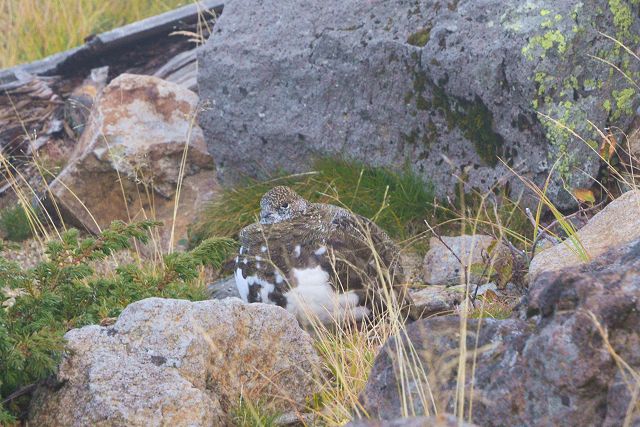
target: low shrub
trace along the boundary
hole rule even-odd
[[[28,396],[17,396],[24,387],[43,379],[53,372],[64,349],[63,335],[71,328],[111,321],[130,303],[149,297],[159,297],[201,300],[207,297],[204,285],[199,278],[200,266],[208,263],[218,269],[236,248],[235,241],[225,238],[212,238],[204,241],[191,252],[166,255],[160,264],[124,265],[118,266],[113,274],[97,275],[94,268],[113,253],[130,248],[134,239],[144,244],[148,239],[150,229],[157,226],[158,222],[146,221],[130,224],[117,221],[98,236],[81,239],[76,229],[64,232],[62,239],[48,242],[46,249],[47,259],[31,269],[24,269],[0,256],[0,373],[0,402],[6,401],[0,409],[0,424],[6,424],[23,414],[28,403]]]

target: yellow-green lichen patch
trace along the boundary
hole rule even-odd
[[[612,119],[617,121],[621,116],[622,114],[629,115],[633,114],[633,106],[634,96],[636,93],[635,89],[631,88],[629,88],[619,91],[614,90],[612,94],[614,98],[616,106],[616,110],[613,112]]]
[[[430,38],[430,34],[431,28],[424,28],[410,35],[407,40],[407,43],[414,46],[423,47],[427,44]]]
[[[631,38],[631,26],[633,25],[634,19],[632,11],[627,1],[621,0],[609,0],[608,2],[610,10],[613,16],[613,20],[616,31],[616,37],[621,41],[627,40]],[[635,39],[639,36],[635,35]]]
[[[546,106],[544,114],[552,119],[542,116],[540,120],[544,128],[546,137],[554,149],[549,152],[549,160],[555,163],[555,170],[568,187],[571,188],[571,179],[575,168],[579,169],[583,166],[578,163],[570,148],[570,144],[581,144],[573,138],[572,132],[584,127],[584,124],[588,122],[587,114],[574,103],[568,101],[564,101],[556,104],[550,104]],[[588,143],[598,136],[594,130],[582,130],[581,135]]]
[[[528,44],[522,48],[522,54],[529,60],[533,60],[536,54],[541,58],[546,58],[547,52],[555,47],[560,55],[561,54],[565,53],[567,49],[567,43],[563,33],[556,29],[557,30],[547,31],[546,33],[532,37]]]
[[[589,78],[588,78],[584,80],[583,85],[585,91],[591,91],[595,90],[598,86],[598,85],[595,79]]]

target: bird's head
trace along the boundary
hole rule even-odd
[[[271,224],[291,219],[305,212],[309,203],[289,187],[283,186],[276,186],[263,195],[260,204],[261,209],[260,216],[260,224]]]

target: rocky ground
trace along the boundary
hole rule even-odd
[[[571,218],[580,230],[562,242],[540,241],[533,259],[504,238],[481,234],[432,234],[426,255],[401,254],[416,320],[391,337],[375,355],[372,370],[351,415],[351,426],[499,425],[640,425],[640,192],[633,183],[593,185],[593,179],[635,172],[625,166],[640,138],[616,154],[618,170],[605,167],[589,144],[577,143],[574,133],[560,132],[537,114],[552,115],[598,146],[601,139],[587,123],[630,129],[640,100],[603,62],[587,62],[587,54],[608,52],[606,59],[633,76],[640,65],[597,30],[610,29],[625,40],[640,30],[637,1],[617,8],[602,0],[586,5],[563,1],[530,3],[514,1],[322,2],[249,0],[228,2],[207,44],[198,50],[197,80],[158,77],[166,62],[135,73],[110,74],[99,66],[74,77],[73,85],[62,91],[58,78],[33,74],[20,81],[29,88],[31,108],[46,109],[49,128],[30,149],[29,159],[53,158],[60,169],[48,179],[25,173],[39,205],[59,215],[52,227],[64,222],[95,234],[115,219],[128,221],[152,218],[165,223],[148,245],[103,263],[102,275],[127,262],[151,258],[188,247],[189,230],[205,207],[242,176],[265,177],[277,170],[304,171],[315,156],[341,154],[367,164],[409,168],[421,177],[435,182],[440,197],[452,196],[459,178],[465,177],[465,188],[485,191],[506,183],[527,207],[536,198],[525,183],[543,183],[550,172],[549,198],[566,213],[586,206],[577,194],[589,193],[603,207]],[[233,425],[236,406],[246,399],[280,415],[275,425],[322,425],[321,378],[326,378],[318,342],[282,308],[241,302],[232,276],[209,284],[211,300],[197,302],[152,298],[129,305],[113,324],[87,326],[66,332],[67,348],[55,375],[37,386],[27,419],[31,425]],[[42,245],[35,239],[5,251],[6,258],[32,268],[43,256]],[[64,115],[64,104],[88,91],[87,116]],[[17,203],[11,184],[3,190],[3,207]],[[17,144],[14,134],[0,134],[5,151]],[[26,162],[14,170],[34,171]],[[13,115],[0,118],[15,125]]]
[[[235,290],[232,281],[215,286],[218,300],[196,303],[173,300],[149,299],[130,305],[112,327],[90,326],[67,333],[70,351],[62,363],[54,382],[39,388],[30,418],[38,425],[66,425],[108,419],[110,424],[155,425],[169,422],[176,425],[208,425],[226,422],[230,405],[238,396],[269,397],[270,404],[301,417],[307,400],[318,390],[313,375],[319,375],[320,365],[309,335],[297,326],[295,319],[278,307],[256,304],[246,305],[231,295]],[[630,227],[623,240],[591,241],[586,234],[594,226],[621,218],[637,220],[640,192],[632,191],[612,203],[580,230],[585,248],[594,260],[578,265],[568,255],[563,257],[565,265],[540,261],[567,247],[565,242],[539,253],[533,263],[539,266],[518,309],[507,320],[479,319],[467,320],[467,372],[474,372],[465,382],[467,404],[473,404],[472,421],[478,425],[622,425],[625,421],[638,422],[633,384],[638,368],[640,281],[637,264],[640,259],[640,227]],[[408,398],[413,404],[408,413],[428,414],[431,410],[420,396],[427,388],[437,397],[439,409],[454,413],[456,391],[459,386],[458,370],[460,319],[461,291],[439,285],[427,285],[415,295],[430,290],[425,307],[440,307],[427,312],[424,319],[408,324],[405,338],[392,338],[378,354],[361,400],[369,416],[390,421],[407,413],[401,401]],[[407,355],[416,354],[429,379],[411,375],[398,377],[400,368],[408,362]],[[379,423],[364,421],[352,425],[424,425],[425,420],[404,419]],[[440,249],[436,245],[426,257],[426,265]],[[441,270],[448,265],[453,275],[458,265],[442,261]],[[458,300],[446,299],[449,293],[458,294]],[[444,418],[432,425],[449,425]]]

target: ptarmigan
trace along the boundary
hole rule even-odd
[[[403,307],[408,304],[408,297],[404,291],[402,270],[399,264],[399,250],[386,233],[371,221],[338,206],[308,202],[288,187],[277,186],[262,196],[260,221],[243,229],[240,234],[241,250],[236,260],[235,279],[241,297],[248,302],[260,302],[280,305],[295,315],[302,324],[314,318],[325,324],[353,319],[357,321],[383,310],[390,298],[395,298]]]

